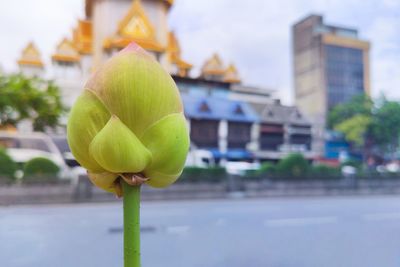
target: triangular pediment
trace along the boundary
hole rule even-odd
[[[244,112],[240,104],[237,104],[234,110],[234,113],[237,115],[244,115]]]
[[[23,65],[28,65],[43,66],[43,62],[42,62],[40,53],[36,46],[35,46],[33,42],[31,42],[23,49],[21,57],[18,61],[18,64]]]
[[[199,107],[199,111],[202,112],[211,112],[211,110],[209,106],[206,101],[205,101],[201,102],[201,103]]]
[[[222,62],[220,58],[217,54],[215,54],[207,61],[206,62],[204,68],[207,70],[222,70],[224,68]]]
[[[233,64],[230,64],[226,70],[224,76],[224,81],[234,83],[238,83],[240,82],[240,78],[238,74],[238,72],[236,68]]]
[[[52,59],[56,61],[74,62],[78,62],[80,60],[80,56],[76,48],[72,42],[68,39],[64,38],[57,46],[55,54],[53,54]]]
[[[155,38],[154,33],[154,29],[146,15],[143,9],[139,0],[134,0],[132,5],[128,13],[120,23],[119,27],[118,32],[120,36],[125,37],[137,39],[147,39],[152,40]]]
[[[62,55],[78,55],[76,49],[71,41],[65,38],[59,43],[59,44],[57,47],[56,53]]]
[[[23,50],[22,57],[33,58],[40,59],[40,54],[38,50],[32,42],[30,43],[29,43],[27,47]]]
[[[205,77],[209,75],[214,75],[221,76],[225,73],[225,69],[222,61],[218,55],[216,54],[214,54],[210,59],[206,60],[201,70],[201,75]]]

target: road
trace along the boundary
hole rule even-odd
[[[262,267],[400,267],[400,197],[373,197],[286,198],[282,199],[191,201],[181,202],[146,202],[142,204],[142,267]],[[0,265],[6,267],[34,266],[47,267],[100,267],[123,266],[122,251],[122,208],[119,203],[108,204],[53,205],[39,206],[0,207]]]

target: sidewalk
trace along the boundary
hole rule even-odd
[[[142,200],[146,201],[163,200],[210,199],[239,198],[293,197],[300,196],[324,196],[369,195],[400,195],[400,180],[396,179],[390,180],[359,180],[349,181],[345,180],[325,181],[272,181],[264,180],[256,182],[254,181],[245,181],[239,178],[234,178],[222,183],[178,183],[163,189],[156,189],[146,186],[142,186]],[[79,184],[73,185],[64,183],[60,184],[40,184],[0,186],[0,205],[30,204],[65,203],[98,202],[104,202],[119,201],[114,195],[94,187],[86,177],[80,177]]]

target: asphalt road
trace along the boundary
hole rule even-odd
[[[146,202],[142,204],[142,267],[249,267],[257,266],[278,267],[400,267],[400,197],[375,197],[309,198],[213,201],[173,202]],[[122,251],[122,208],[120,204],[84,204],[82,205],[61,205],[10,207],[0,207],[0,266],[5,267],[29,266],[52,267],[100,267],[123,266]]]

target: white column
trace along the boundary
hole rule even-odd
[[[219,151],[224,154],[227,152],[228,145],[227,141],[228,133],[228,124],[226,120],[222,120],[219,122],[218,135],[218,139]],[[220,163],[223,167],[224,163],[225,165],[226,159],[222,159]]]
[[[191,122],[189,118],[186,118],[186,123],[189,134],[190,134],[191,128]]]
[[[251,140],[247,147],[249,151],[258,151],[260,148],[259,142],[260,134],[260,124],[256,123],[253,123],[251,127]]]

